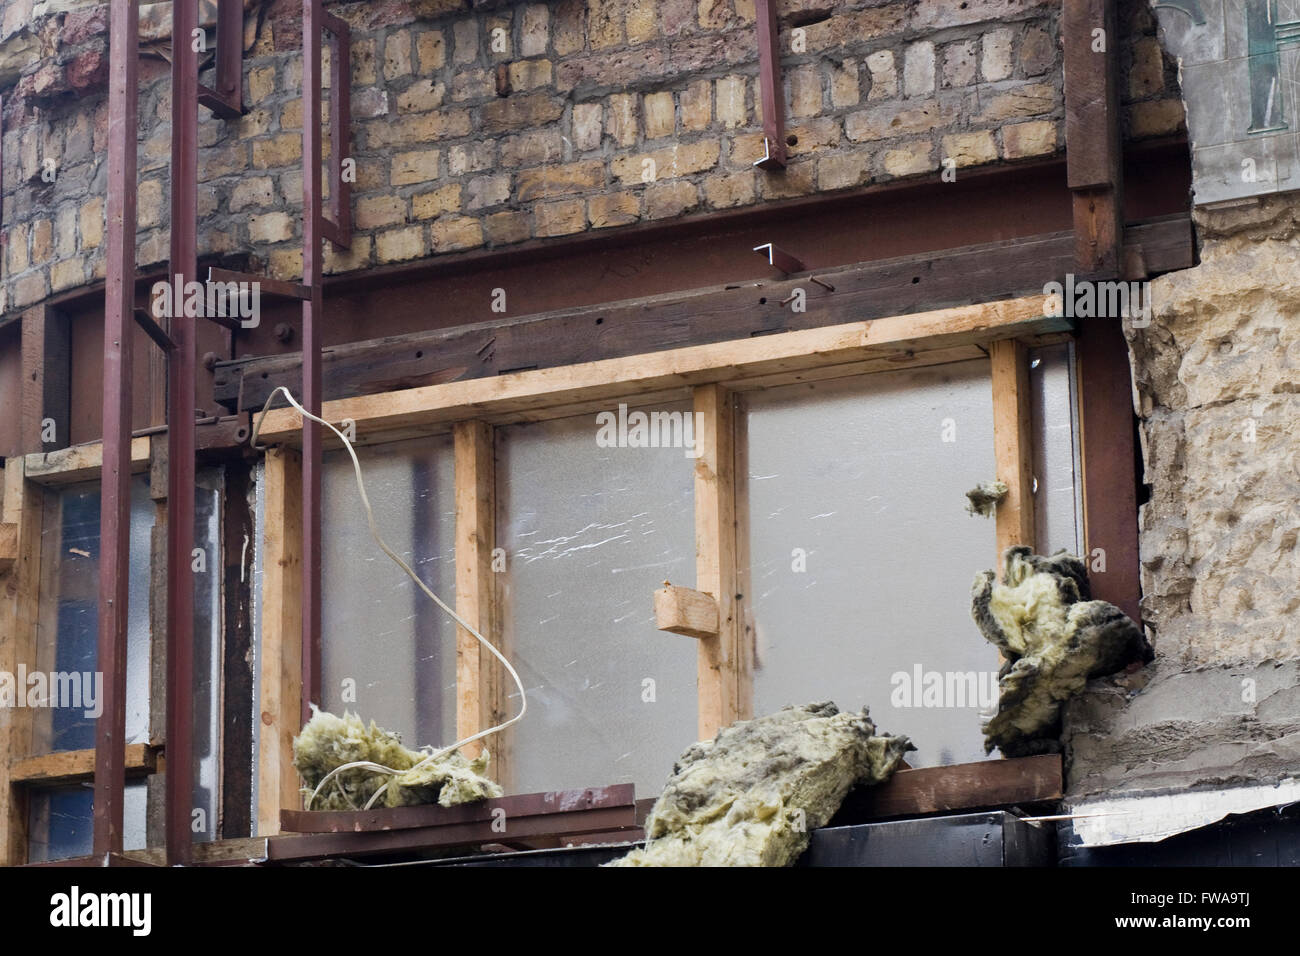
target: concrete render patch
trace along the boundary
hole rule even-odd
[[[1158,842],[1172,836],[1210,825],[1228,816],[1300,801],[1300,780],[1292,778],[1274,784],[1151,795],[1139,797],[1119,797],[1073,802],[1067,812],[1078,816],[1068,823],[1072,833],[1068,843],[1082,847],[1092,847],[1141,842]]]

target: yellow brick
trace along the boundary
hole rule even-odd
[[[645,134],[647,139],[656,139],[673,135],[675,128],[675,107],[672,92],[658,92],[644,96],[642,106],[645,119]]]
[[[553,76],[553,68],[550,60],[543,59],[515,61],[509,64],[509,77],[512,90],[519,91],[533,89],[551,84]]]
[[[445,42],[441,30],[431,30],[417,35],[416,42],[419,69],[422,74],[428,74],[433,71],[442,68],[445,64]]]
[[[504,211],[488,216],[485,221],[485,229],[489,240],[496,244],[508,244],[525,240],[531,236],[529,213],[514,211]]]
[[[252,145],[253,165],[261,170],[285,166],[295,166],[300,164],[302,143],[299,135],[288,133],[253,141]]]
[[[883,165],[886,173],[893,176],[907,176],[935,170],[937,166],[932,157],[933,147],[929,141],[918,141],[909,145],[889,150],[884,154]]]
[[[373,229],[403,223],[406,219],[406,202],[400,197],[393,194],[360,198],[356,203],[355,216],[355,225],[361,229]]]
[[[719,141],[711,139],[653,151],[647,154],[625,156],[614,159],[611,169],[624,185],[658,181],[683,176],[713,168],[718,162],[720,151]]]
[[[385,263],[408,260],[422,256],[426,252],[423,229],[419,225],[382,232],[375,237],[377,262]]]
[[[689,85],[681,95],[682,124],[684,129],[694,131],[707,128],[712,120],[712,83],[708,80],[700,80]]]
[[[272,212],[261,215],[254,215],[249,218],[248,227],[250,240],[257,243],[274,243],[286,241],[293,236],[293,229],[292,222],[287,214],[282,212]]]
[[[431,219],[448,212],[454,212],[459,210],[461,203],[461,186],[457,184],[451,184],[432,191],[412,196],[412,205],[413,219]]]
[[[445,217],[437,220],[431,226],[433,250],[437,252],[445,252],[477,247],[483,244],[482,225],[478,219],[471,217]]]
[[[55,263],[50,271],[51,292],[57,292],[76,287],[85,282],[84,265],[82,259],[67,259]]]
[[[639,202],[637,196],[629,191],[618,193],[608,193],[588,199],[588,215],[592,228],[604,228],[629,224],[639,219]]]
[[[585,202],[580,199],[540,203],[534,209],[536,233],[539,237],[561,236],[580,232],[586,227]]]
[[[1035,121],[1007,126],[1002,129],[1004,158],[1010,159],[1049,154],[1056,150],[1057,132],[1055,123],[1048,121]]]
[[[97,196],[88,201],[81,209],[80,220],[80,226],[83,251],[98,248],[102,241],[105,223],[104,204],[103,198]]]
[[[250,70],[248,78],[248,82],[250,103],[258,103],[271,94],[275,90],[276,76],[276,71],[274,67],[266,67],[258,69]]]
[[[646,218],[651,220],[678,216],[698,206],[699,202],[698,191],[691,182],[676,182],[652,186],[646,190]]]
[[[751,169],[735,173],[711,176],[704,180],[705,199],[711,208],[728,208],[752,203],[755,195],[755,171]]]
[[[975,132],[949,135],[942,138],[942,151],[944,159],[953,159],[957,167],[973,166],[991,162],[997,159],[997,150],[992,131],[984,130]]]
[[[440,153],[438,150],[401,152],[392,157],[390,180],[392,186],[407,185],[429,181],[437,178]]]

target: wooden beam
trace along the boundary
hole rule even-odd
[[[1062,25],[1066,124],[1067,178],[1071,188],[1076,239],[1077,272],[1089,277],[1117,277],[1123,265],[1124,228],[1123,223],[1122,140],[1120,133],[1118,82],[1118,46],[1114,0],[1063,0]]]
[[[740,624],[742,612],[737,601],[735,491],[733,429],[733,397],[722,385],[708,384],[694,389],[694,409],[697,421],[695,479],[696,589],[713,597],[718,607],[717,634],[700,638],[698,656],[698,739],[707,740],[740,718],[741,681],[749,678],[740,671]]]
[[[102,441],[77,445],[47,453],[33,453],[26,456],[26,475],[29,480],[48,486],[58,486],[99,479],[101,473],[103,454]],[[130,449],[131,472],[138,473],[148,470],[150,461],[150,436],[132,438]]]
[[[64,751],[36,756],[15,762],[11,769],[11,779],[16,783],[49,785],[75,783],[91,780],[94,774],[95,750]],[[126,744],[125,751],[125,768],[128,776],[139,776],[154,772],[157,764],[156,751],[146,743]]]
[[[7,523],[0,523],[0,575],[7,573],[11,570],[18,556],[18,523]]]
[[[717,637],[719,633],[719,606],[715,596],[690,588],[667,585],[654,591],[654,610],[657,629],[690,637],[705,639]]]
[[[292,741],[300,729],[302,676],[301,655],[302,482],[301,455],[293,449],[268,449],[265,460],[265,527],[262,595],[262,623],[260,737],[258,753],[258,835],[268,836],[279,832],[281,811],[300,807],[299,777],[292,765]]]
[[[49,451],[67,447],[70,436],[71,365],[70,325],[66,315],[46,305],[36,305],[22,313],[21,348],[22,371],[21,382],[21,406],[18,411],[21,431],[20,447],[26,452]]]
[[[1141,593],[1137,493],[1139,479],[1134,437],[1135,423],[1131,372],[1120,318],[1093,318],[1082,322],[1076,347],[1080,402],[1079,413],[1085,555],[1093,598],[1113,602],[1136,622],[1141,622],[1140,597]]]
[[[456,422],[453,433],[456,516],[455,542],[457,580],[456,591],[456,611],[501,650],[492,555],[495,539],[495,460],[493,427],[480,421]],[[457,627],[457,738],[463,738],[506,720],[505,675],[499,663],[466,629]],[[486,744],[492,755],[491,775],[506,787],[509,768],[508,748],[503,735],[497,735]],[[477,756],[485,745],[480,741],[463,748],[468,756]]]
[[[526,316],[334,346],[322,352],[325,395],[336,399],[498,375],[514,370],[569,365],[974,303],[1030,293],[1076,269],[1074,233],[1057,234],[865,263],[818,274],[836,287],[832,294],[805,279],[751,281],[717,288]],[[232,410],[259,412],[276,387],[283,385],[301,394],[301,360],[299,352],[219,362],[214,371],[214,399]],[[1191,226],[1185,215],[1128,227],[1128,243],[1142,245],[1144,263],[1152,274],[1190,267],[1193,263]],[[796,314],[785,304],[796,287],[805,290],[807,311]]]
[[[350,418],[373,441],[429,431],[429,426],[461,420],[470,415],[495,424],[513,420],[538,420],[550,409],[572,415],[622,397],[672,391],[712,383],[743,385],[743,379],[762,376],[774,384],[782,374],[796,377],[809,369],[874,360],[903,363],[928,350],[987,343],[1004,338],[1068,330],[1069,320],[1044,316],[1044,295],[786,333],[583,364],[424,387],[325,403],[324,416],[332,422]],[[301,417],[291,408],[269,411],[261,428],[262,440],[273,443],[301,441]]]
[[[43,490],[26,480],[24,458],[10,458],[5,463],[1,522],[17,528],[15,560],[7,574],[0,578],[0,671],[16,674],[20,664],[33,668],[36,664],[43,504]],[[26,861],[27,849],[26,801],[20,789],[13,786],[12,764],[30,755],[33,734],[32,709],[4,707],[0,709],[0,865],[18,865]]]
[[[993,342],[990,347],[995,457],[998,478],[1008,486],[1009,493],[996,507],[996,535],[998,560],[1007,547],[1022,544],[1035,547],[1033,480],[1033,440],[1027,351],[1022,342],[1012,339]]]
[[[1016,805],[1029,805],[1060,800],[1063,790],[1062,764],[1060,754],[983,761],[940,767],[902,770],[880,785],[852,790],[837,814],[837,822],[844,822]]]

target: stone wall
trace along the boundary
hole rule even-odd
[[[1290,193],[1196,214],[1202,256],[1199,266],[1154,280],[1152,325],[1128,330],[1149,500],[1140,509],[1143,609],[1157,661],[1135,676],[1096,684],[1090,694],[1072,704],[1066,722],[1071,794],[1078,797],[1101,792],[1137,792],[1274,780],[1300,771],[1300,418],[1300,194]]]
[[[761,172],[751,165],[763,150],[753,0],[559,0],[466,10],[466,0],[387,0],[327,5],[353,27],[352,95],[356,238],[346,254],[325,243],[327,270],[340,271],[689,215],[939,172],[944,158],[963,168],[1054,155],[1063,141],[1058,0],[919,0],[779,3],[791,162],[785,172]],[[4,110],[5,253],[0,314],[102,277],[106,131],[106,6],[92,2],[9,0],[0,12],[0,88],[8,84]],[[300,274],[301,28],[299,0],[249,1],[245,33],[245,117],[226,123],[200,110],[200,252],[254,256],[277,278]],[[142,268],[166,260],[169,144],[166,5],[143,7],[138,259]],[[1154,21],[1134,2],[1122,30],[1128,134],[1134,138],[1176,132],[1183,121],[1170,70],[1153,39]]]

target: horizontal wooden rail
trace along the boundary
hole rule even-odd
[[[363,444],[429,433],[435,427],[471,417],[495,424],[580,414],[622,399],[653,400],[698,385],[719,383],[742,390],[749,379],[768,385],[805,380],[809,371],[833,369],[845,374],[925,364],[924,352],[946,351],[945,361],[983,355],[981,347],[1002,338],[1020,338],[1069,330],[1070,320],[1044,316],[1045,295],[879,319],[615,359],[404,390],[325,403],[322,415],[331,421],[352,420]],[[302,416],[288,408],[266,413],[259,440],[270,443],[296,443],[301,440]]]

